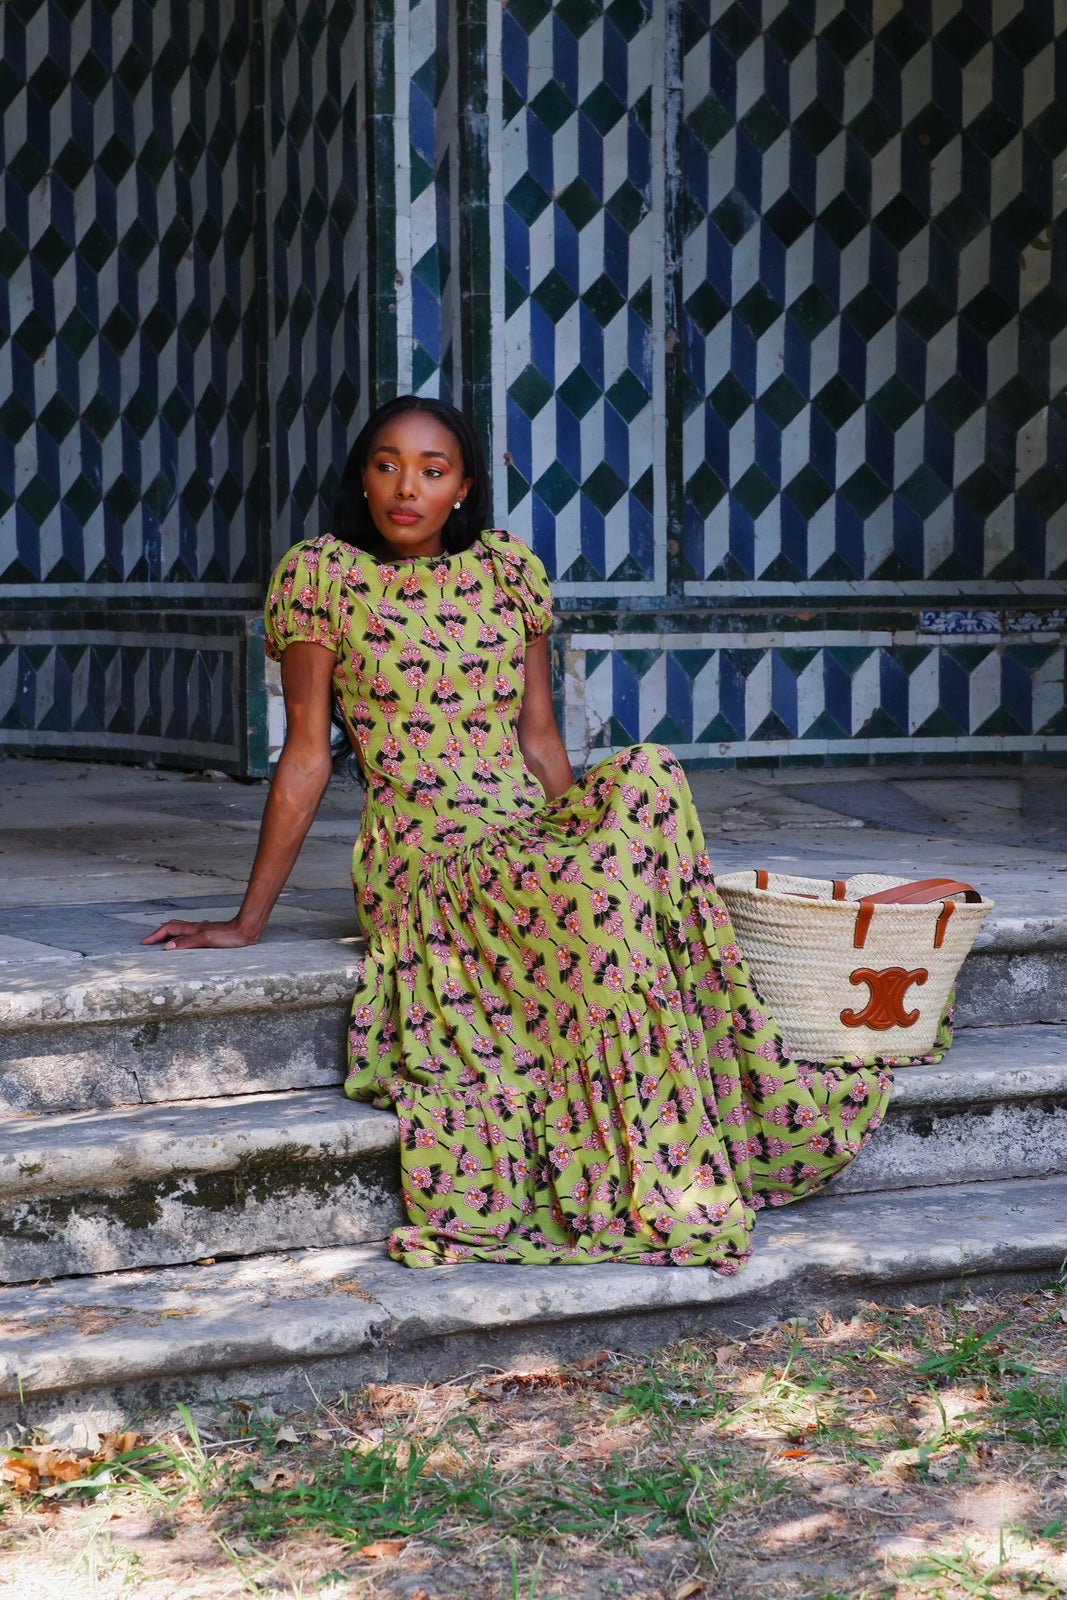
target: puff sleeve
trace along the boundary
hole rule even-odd
[[[550,583],[542,561],[527,546],[514,536],[502,530],[495,530],[482,536],[490,554],[497,584],[521,616],[528,641],[547,633],[552,623],[552,595]]]
[[[271,578],[264,613],[267,656],[278,661],[287,645],[294,642],[320,644],[339,654],[348,636],[350,627],[349,602],[346,579],[351,576],[356,553],[338,540],[325,536],[293,546],[278,564]]]

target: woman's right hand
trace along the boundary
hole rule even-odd
[[[258,943],[258,935],[251,934],[239,925],[238,918],[227,921],[202,921],[196,922],[178,919],[170,919],[140,941],[144,945],[161,945],[163,949],[237,948]]]

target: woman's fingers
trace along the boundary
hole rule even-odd
[[[171,919],[160,926],[141,940],[141,944],[154,944],[195,932],[207,926],[207,923],[197,923],[175,919]]]
[[[165,949],[224,948],[237,948],[257,942],[242,931],[235,920],[220,922],[205,921],[195,922],[173,919],[162,925],[144,938],[140,943],[160,945]]]

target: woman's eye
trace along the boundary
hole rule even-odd
[[[434,467],[426,468],[426,474],[430,477],[436,479],[443,476],[442,470]]]

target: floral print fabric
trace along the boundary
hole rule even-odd
[[[669,750],[638,745],[602,760],[560,798],[549,802],[522,760],[516,732],[527,644],[551,624],[551,596],[543,567],[517,539],[495,530],[460,555],[382,563],[329,537],[296,546],[275,572],[267,605],[268,650],[276,656],[292,640],[319,642],[336,652],[333,687],[367,784],[367,799],[352,862],[356,904],[368,949],[350,1020],[348,1094],[397,1109],[404,1201],[410,1221],[390,1239],[391,1254],[414,1267],[465,1260],[700,1264],[731,1274],[747,1259],[755,1211],[812,1193],[849,1162],[881,1121],[893,1079],[882,1066],[814,1065],[791,1059],[755,990],[715,886],[689,785]]]

